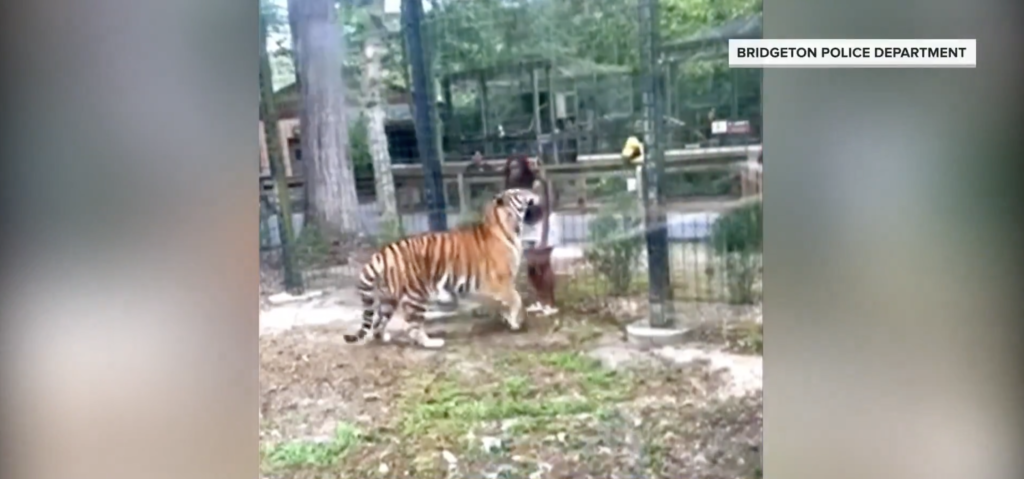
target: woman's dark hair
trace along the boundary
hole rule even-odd
[[[505,185],[505,189],[518,188],[531,189],[537,177],[536,172],[530,165],[528,157],[524,155],[516,155],[508,158],[503,169],[503,173]],[[516,166],[514,173],[512,166],[514,162]]]

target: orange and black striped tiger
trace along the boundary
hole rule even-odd
[[[361,326],[358,333],[344,336],[346,343],[364,343],[372,330],[373,338],[387,342],[391,339],[385,329],[398,305],[403,307],[409,327],[407,333],[410,339],[427,348],[438,348],[444,345],[444,339],[429,337],[423,327],[427,306],[443,292],[456,299],[472,296],[482,296],[495,300],[503,306],[502,317],[513,331],[522,328],[522,300],[514,285],[522,256],[521,232],[523,223],[534,224],[543,215],[537,212],[541,200],[534,192],[524,189],[508,189],[498,194],[485,205],[482,222],[443,232],[431,232],[410,237],[389,244],[373,255],[361,271],[359,287],[364,309]],[[378,305],[376,319],[374,308],[375,298]]]

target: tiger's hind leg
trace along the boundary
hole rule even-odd
[[[376,327],[382,321],[379,312],[380,307],[373,308],[376,301],[374,288],[369,280],[365,280],[359,287],[359,292],[362,304],[362,312],[359,330],[353,334],[347,334],[343,336],[343,340],[349,344],[366,344],[368,341],[367,337]]]
[[[374,326],[373,331],[373,338],[388,344],[392,338],[390,333],[386,330],[387,326],[391,319],[397,306],[397,301],[390,298],[383,298],[379,301],[377,322]]]
[[[423,301],[410,298],[403,303],[403,309],[408,326],[407,333],[410,338],[424,348],[433,349],[442,348],[445,344],[445,340],[441,338],[430,338],[424,327],[425,319],[426,306]]]

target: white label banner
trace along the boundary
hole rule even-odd
[[[738,39],[729,41],[729,66],[733,68],[976,68],[976,39],[882,40],[876,39]]]

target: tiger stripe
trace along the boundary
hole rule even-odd
[[[424,347],[441,347],[443,339],[428,337],[423,328],[424,315],[429,305],[443,291],[457,301],[471,294],[480,294],[494,298],[505,306],[503,317],[513,329],[520,329],[521,298],[515,288],[514,279],[522,258],[521,227],[529,207],[539,204],[539,199],[533,192],[523,189],[510,189],[498,194],[485,207],[482,222],[443,232],[430,232],[405,238],[386,245],[373,255],[361,271],[358,288],[363,307],[360,329],[354,334],[343,336],[347,344],[364,343],[372,331],[374,339],[389,340],[385,329],[395,310],[401,306],[409,324],[408,336]]]

